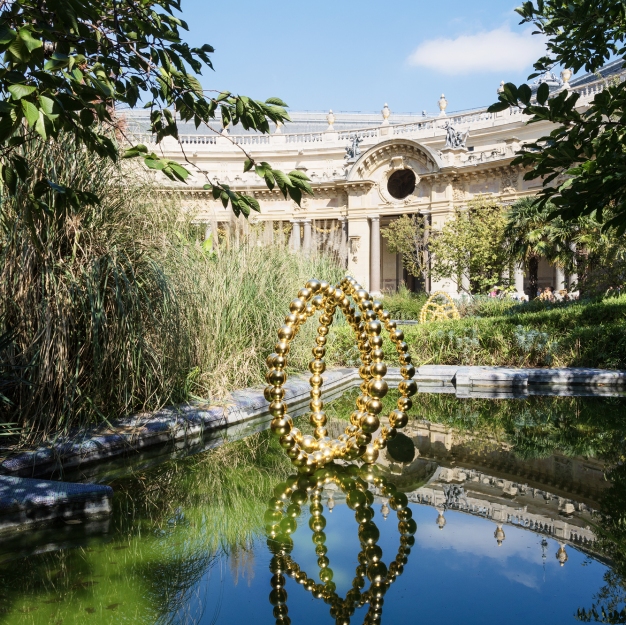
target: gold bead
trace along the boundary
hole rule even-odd
[[[318,399],[321,397],[322,393],[321,389],[319,388],[312,388],[310,392],[310,395],[312,399]]]
[[[309,362],[309,370],[311,373],[320,374],[324,372],[326,368],[326,365],[324,361],[319,359],[314,359]]]
[[[383,304],[378,300],[373,300],[373,310],[377,312],[377,313],[382,311],[383,309]]]
[[[382,349],[378,348],[371,350],[370,356],[373,362],[381,362],[384,358],[384,353]]]
[[[367,389],[370,396],[376,398],[382,398],[387,394],[388,390],[388,384],[382,379],[378,379],[376,378],[369,381]]]
[[[293,326],[284,325],[279,329],[278,334],[279,339],[284,340],[289,340],[293,338],[294,334],[294,330]]]
[[[311,298],[313,294],[311,290],[306,287],[305,287],[298,292],[298,298],[302,300],[307,301]]]
[[[284,384],[287,378],[286,372],[282,370],[272,369],[266,373],[266,381],[270,384],[276,386],[280,386]]]
[[[369,299],[369,293],[365,290],[361,288],[356,289],[355,298],[356,299],[360,302],[362,302]]]
[[[294,448],[297,444],[293,436],[292,432],[282,435],[279,440],[280,444],[284,449],[289,450]]]
[[[287,407],[286,403],[281,401],[277,400],[270,403],[269,410],[270,414],[275,417],[279,417],[285,414]]]
[[[406,365],[402,367],[401,368],[400,372],[403,378],[407,379],[411,379],[414,377],[415,373],[415,367],[412,365]]]
[[[383,337],[378,335],[374,336],[370,336],[369,341],[368,341],[371,347],[374,348],[378,348],[382,347],[383,343]]]
[[[406,342],[402,341],[402,342],[397,343],[396,348],[401,352],[408,352],[409,348],[408,344]]]
[[[390,334],[397,328],[397,324],[395,321],[391,320],[390,320],[386,322],[386,328],[390,333]]]
[[[403,353],[399,355],[399,362],[404,365],[407,364],[405,365],[411,364],[412,360],[412,357],[407,353]]]
[[[374,377],[381,378],[385,376],[387,372],[387,365],[382,362],[376,362],[369,366],[369,370]]]
[[[327,437],[328,432],[326,428],[321,425],[320,425],[315,429],[314,433],[316,437],[321,438]]]
[[[318,412],[322,410],[323,406],[323,402],[322,400],[318,398],[314,398],[309,402],[309,406],[312,412]]]
[[[272,420],[270,426],[273,433],[278,436],[282,436],[286,434],[289,434],[293,426],[291,418],[288,415],[283,417],[278,417]]]
[[[311,303],[316,309],[321,309],[324,305],[324,300],[323,296],[319,295],[316,295],[316,296],[312,298]]]
[[[390,320],[391,318],[391,314],[389,311],[385,310],[383,310],[383,311],[379,313],[379,318],[384,322],[386,322]]]
[[[286,355],[289,353],[289,349],[290,347],[289,342],[285,341],[279,341],[276,345],[275,347],[276,351],[279,355]]]
[[[370,398],[367,403],[366,409],[370,413],[375,414],[379,414],[382,410],[383,406],[381,401],[377,398]]]
[[[317,332],[319,336],[324,337],[328,334],[329,330],[330,329],[326,326],[322,326],[324,325],[317,327]]]
[[[309,453],[317,450],[319,446],[318,440],[314,436],[308,435],[304,435],[301,445],[304,451]]]
[[[360,424],[361,429],[364,433],[369,434],[374,433],[379,427],[380,423],[378,417],[372,414],[366,413],[365,412],[365,416],[361,419]]]
[[[310,416],[310,423],[318,427],[324,425],[327,421],[327,416],[325,412],[312,412]]]
[[[331,325],[333,321],[333,317],[328,314],[324,314],[320,316],[319,321],[321,325],[327,326]]]
[[[408,397],[416,394],[417,390],[417,386],[414,380],[403,380],[398,384],[398,389],[403,396]]]
[[[400,410],[395,410],[390,413],[389,418],[389,423],[391,427],[396,428],[401,428],[405,427],[408,422],[408,417],[406,413]]]
[[[382,326],[379,320],[370,320],[366,325],[366,332],[368,332],[371,336],[371,334],[378,335],[380,334],[382,330]]]
[[[292,326],[296,326],[298,323],[298,317],[295,313],[291,313],[285,317],[285,325]]]
[[[325,335],[324,336],[318,335],[315,340],[316,344],[320,347],[324,347],[327,341],[327,339]]]
[[[367,464],[373,464],[377,459],[379,455],[379,452],[374,445],[368,444],[364,453],[362,456],[362,460]]]
[[[325,294],[329,286],[329,283],[325,281],[321,281],[320,284],[319,292],[323,295]]]
[[[320,288],[321,285],[319,280],[315,279],[312,279],[306,282],[306,288],[310,290],[314,294],[319,292]]]
[[[320,346],[317,346],[312,349],[312,353],[315,358],[319,358],[320,359],[324,357],[326,351],[324,347]]]
[[[280,400],[284,398],[285,392],[284,388],[275,386],[268,386],[264,388],[264,393],[265,399],[269,402],[276,400]]]
[[[413,403],[411,399],[407,397],[400,397],[397,402],[398,409],[403,411],[407,411],[411,409]]]
[[[292,300],[289,305],[289,309],[291,313],[298,314],[302,312],[305,308],[305,303],[302,299],[297,298],[293,300]]]
[[[402,342],[404,339],[404,333],[402,330],[396,329],[390,333],[390,337],[392,341],[397,342]]]
[[[301,431],[298,428],[294,427],[291,432],[291,434],[299,445],[302,444],[303,439],[303,435]]]
[[[323,383],[323,379],[321,375],[317,374],[315,374],[311,376],[310,381],[310,385],[313,387],[321,387]]]

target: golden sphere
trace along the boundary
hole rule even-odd
[[[319,446],[319,442],[314,436],[308,435],[304,435],[301,445],[305,452],[312,452],[317,450]]]
[[[325,335],[324,336],[318,335],[315,340],[316,344],[321,347],[325,346],[327,339]]]
[[[303,435],[301,431],[298,428],[294,427],[291,433],[294,438],[298,444],[301,444],[303,440]]]
[[[279,329],[278,334],[279,339],[289,340],[293,338],[294,334],[294,330],[293,326],[284,325]]]
[[[282,447],[287,450],[293,449],[297,444],[291,432],[281,435],[279,442]]]
[[[314,398],[316,399],[312,399],[309,403],[309,406],[312,412],[318,412],[322,410],[323,406],[323,401],[318,398]]]
[[[379,414],[382,410],[383,406],[381,401],[377,398],[370,398],[367,403],[366,407],[367,411],[375,415]]]
[[[370,376],[370,367],[367,365],[361,365],[359,368],[359,376],[364,380],[369,378]]]
[[[317,374],[315,374],[311,376],[310,381],[310,385],[313,387],[321,387],[323,383],[323,379],[321,375]]]
[[[317,295],[312,298],[311,303],[316,309],[321,309],[324,305],[324,300],[323,296],[319,295]]]
[[[319,346],[315,346],[312,350],[312,355],[316,358],[320,359],[324,357],[326,352],[325,347]]]
[[[378,300],[373,300],[372,305],[373,303],[373,310],[377,312],[377,313],[383,311],[383,303]]]
[[[383,343],[383,337],[378,335],[374,335],[376,336],[370,336],[369,341],[368,341],[371,347],[374,348],[378,348],[382,347]]]
[[[325,294],[329,286],[330,286],[328,282],[324,281],[321,281],[320,283],[320,287],[319,291],[321,294]]]
[[[408,422],[408,415],[404,412],[400,410],[395,410],[390,413],[389,418],[389,423],[391,427],[396,428],[401,428],[405,427]]]
[[[310,416],[310,420],[311,424],[317,427],[323,426],[327,421],[327,416],[325,412],[322,411],[318,412],[312,412]]]
[[[305,313],[307,317],[307,318],[313,316],[315,313],[315,308],[311,303],[307,303],[305,309]]]
[[[275,364],[274,360],[277,356],[277,354],[275,353],[271,353],[266,359],[266,365],[269,369],[274,368],[275,368]]]
[[[331,325],[333,321],[333,317],[326,313],[322,315],[321,315],[319,319],[320,324],[327,326]]]
[[[285,325],[292,326],[297,326],[298,324],[298,317],[295,313],[291,313],[285,317]]]
[[[315,294],[315,293],[319,292],[321,284],[319,280],[318,280],[314,278],[306,282],[306,288],[310,290],[311,292]]]
[[[417,394],[417,383],[413,380],[403,380],[398,384],[398,389],[403,396],[408,397]]]
[[[322,325],[318,327],[317,330],[318,335],[324,337],[328,335],[329,329],[327,326]]]
[[[292,460],[292,462],[299,457],[301,452],[303,451],[301,449],[297,444],[292,447],[287,449],[287,453],[288,457]],[[292,436],[291,432],[288,436]]]
[[[270,384],[277,386],[283,385],[287,379],[287,375],[285,371],[275,369],[271,369],[266,375],[266,381]]]
[[[271,386],[272,385],[265,387],[264,392],[264,396],[267,401],[270,402],[283,399],[285,395],[285,390],[283,387]]]
[[[276,351],[279,355],[287,355],[289,352],[289,342],[283,340],[278,342],[275,347]]]
[[[373,464],[377,459],[379,455],[379,451],[372,444],[368,444],[366,448],[365,452],[362,456],[363,462],[367,464]]]
[[[382,349],[378,348],[371,350],[370,356],[371,356],[372,361],[376,362],[380,362],[383,361],[384,357],[384,353]]]
[[[326,368],[326,365],[324,361],[319,359],[314,359],[309,362],[309,372],[316,374],[320,374],[324,372]]]
[[[287,408],[287,404],[279,400],[275,400],[270,403],[269,408],[269,413],[274,417],[278,417],[283,416],[286,412]]]
[[[282,436],[289,433],[293,427],[291,418],[287,416],[283,417],[278,417],[272,420],[270,426],[272,431],[275,435]]]
[[[317,399],[321,397],[322,393],[321,389],[319,388],[312,388],[310,392],[310,395],[312,399]]]
[[[381,378],[385,376],[387,372],[387,365],[382,362],[376,362],[369,366],[369,370],[371,374],[376,377],[380,377]]]
[[[387,394],[388,390],[388,385],[383,379],[379,379],[375,378],[375,379],[369,381],[368,386],[368,393],[371,397],[378,398],[382,398]]]
[[[397,328],[397,324],[395,321],[391,320],[390,320],[386,322],[386,328],[390,333]]]
[[[360,427],[361,419],[368,413],[358,410],[351,412],[350,419],[350,423],[355,426]]]
[[[305,309],[306,304],[302,299],[296,298],[290,302],[289,308],[290,312],[296,314],[302,313]]]
[[[369,433],[362,432],[356,435],[356,442],[359,447],[368,445],[371,441],[372,437]]]
[[[305,287],[298,292],[298,298],[307,301],[311,298],[313,294],[311,290],[306,287]]]
[[[403,353],[399,355],[399,362],[403,365],[407,365],[412,363],[412,358],[410,354],[406,353]]]
[[[411,409],[413,403],[411,399],[407,397],[400,397],[397,402],[398,409],[403,411],[407,411]]]
[[[370,320],[366,325],[366,332],[371,335],[371,334],[378,335],[382,332],[382,324],[377,320]]]
[[[369,294],[365,289],[359,288],[358,287],[355,294],[355,298],[360,302],[362,302],[369,299]]]
[[[366,394],[362,394],[357,397],[357,398],[355,402],[356,407],[361,411],[365,411],[366,409],[369,398]]]
[[[363,432],[370,434],[375,432],[378,430],[380,423],[379,418],[373,414],[365,413],[365,415],[361,418],[360,422],[360,426]]]
[[[396,349],[402,352],[408,352],[409,348],[408,344],[406,342],[403,341],[398,343],[397,342]]]
[[[416,371],[414,366],[412,364],[408,365],[402,366],[400,372],[403,378],[408,379],[412,379],[414,376]]]

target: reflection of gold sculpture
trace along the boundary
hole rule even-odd
[[[454,302],[446,292],[442,291],[437,291],[431,295],[421,310],[419,318],[419,323],[425,323],[431,321],[437,321],[451,319],[459,319],[460,316]]]
[[[368,604],[369,608],[363,624],[372,625],[380,622],[385,593],[402,571],[415,540],[413,536],[417,528],[405,494],[398,492],[395,486],[365,466],[360,472],[352,467],[339,467],[333,465],[317,471],[314,476],[293,476],[277,489],[265,516],[268,545],[274,555],[270,563],[272,589],[269,598],[273,607],[277,625],[290,624],[287,605],[286,576],[293,578],[315,597],[323,600],[330,605],[330,613],[337,623],[348,624],[356,609]],[[358,556],[359,565],[351,588],[343,599],[338,595],[327,555],[325,527],[327,522],[323,515],[322,493],[323,485],[333,482],[346,494],[346,503],[355,513],[361,550]],[[383,552],[377,544],[380,533],[373,520],[374,512],[371,507],[374,497],[366,482],[373,482],[383,496],[389,497],[389,506],[397,513],[400,544],[395,560],[387,566],[382,560]],[[309,523],[318,560],[320,583],[309,577],[291,557],[293,542],[290,535],[296,531],[301,509],[309,500],[311,517]],[[367,577],[371,583],[364,592]]]
[[[366,464],[375,462],[381,449],[385,448],[388,440],[394,437],[398,429],[404,427],[408,420],[407,412],[412,406],[411,396],[417,392],[417,385],[412,379],[415,373],[402,330],[398,330],[388,311],[383,310],[381,302],[370,300],[369,294],[352,278],[344,278],[339,285],[333,286],[325,282],[311,279],[290,304],[290,312],[278,333],[279,339],[274,352],[267,359],[269,370],[265,377],[269,385],[265,390],[265,397],[270,404],[269,411],[272,416],[271,429],[277,435],[295,466],[309,472],[321,467],[336,458],[354,459],[360,457]],[[350,424],[339,438],[331,440],[325,426],[327,421],[321,398],[322,374],[325,370],[324,354],[328,331],[337,308],[341,310],[356,334],[362,364],[359,369],[361,394],[356,401],[356,409],[350,417]],[[291,341],[295,338],[300,326],[318,310],[322,311],[313,353],[314,359],[309,362],[311,392],[310,421],[315,427],[315,436],[303,435],[293,424],[291,417],[286,413],[287,405],[283,400],[285,393],[283,386],[287,378],[285,370]],[[382,335],[383,324],[396,348],[400,359],[402,380],[398,387],[401,396],[398,400],[397,408],[389,414],[389,427],[385,426],[380,429],[380,436],[372,442],[372,436],[380,427],[378,415],[382,410],[382,400],[389,387],[383,379],[388,369],[383,362]],[[350,297],[356,305],[350,304]]]

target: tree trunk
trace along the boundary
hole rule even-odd
[[[539,260],[537,257],[533,257],[528,260],[527,264],[529,277],[529,294],[528,292],[529,299],[533,299],[537,297],[538,285],[538,270]]]

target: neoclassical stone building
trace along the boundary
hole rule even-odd
[[[187,185],[178,185],[185,206],[208,231],[237,232],[240,226],[233,221],[232,213],[203,188],[207,175],[258,198],[262,212],[252,218],[266,241],[286,235],[293,250],[305,252],[314,246],[327,245],[331,232],[336,250],[352,275],[373,292],[394,290],[406,277],[399,258],[389,252],[380,229],[401,215],[417,213],[426,216],[434,229],[439,229],[457,208],[479,194],[491,194],[506,204],[537,193],[540,181],[524,182],[522,169],[511,165],[518,147],[550,132],[545,124],[526,125],[527,118],[517,108],[491,114],[484,108],[462,113],[447,113],[448,102],[442,94],[437,114],[395,116],[385,104],[381,115],[292,113],[293,122],[288,128],[278,127],[272,135],[245,134],[232,129],[222,133],[200,134],[192,127],[181,127],[181,145],[169,138],[157,148],[169,158],[193,163],[194,173]],[[266,161],[282,171],[301,170],[310,177],[316,195],[304,199],[300,208],[277,190],[270,191],[253,172],[243,173],[244,149],[258,161]],[[622,78],[621,60],[605,67],[601,75],[586,75],[570,82],[571,71],[545,77],[554,92],[566,89],[578,92],[582,108],[614,77]],[[541,262],[539,276],[540,286],[567,287],[567,277],[557,268]],[[146,119],[131,111],[126,119],[136,138],[147,144],[152,138],[145,133]],[[451,282],[425,284],[428,291],[441,289],[455,295],[462,286]],[[518,268],[513,279],[519,292],[524,288],[524,273]],[[173,186],[163,177],[163,188]],[[496,98],[486,94],[488,103]]]

